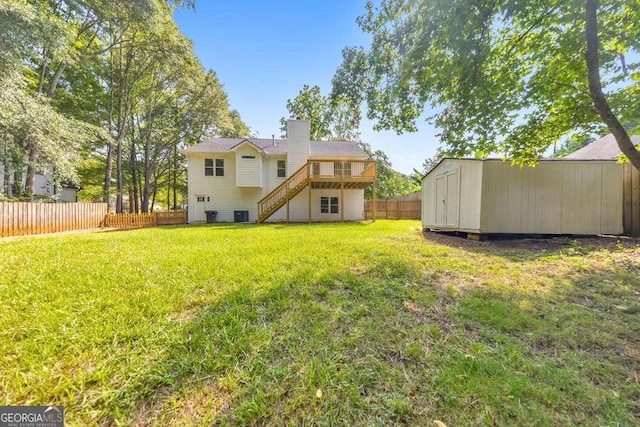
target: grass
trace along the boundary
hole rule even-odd
[[[588,239],[559,245],[469,242],[462,239],[420,234],[418,221],[379,221],[373,224],[253,225],[206,225],[0,240],[0,405],[64,404],[67,425],[233,425],[262,424],[434,425],[435,419],[449,425],[638,425],[640,421],[640,251],[636,240],[610,244]]]

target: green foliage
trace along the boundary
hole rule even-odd
[[[184,191],[185,160],[179,152],[184,148],[212,135],[247,136],[251,131],[242,121],[238,112],[230,110],[227,96],[214,72],[206,72],[195,55],[191,42],[180,33],[172,17],[175,7],[194,7],[194,1],[143,0],[132,2],[88,2],[72,0],[54,1],[38,0],[34,1],[6,0],[0,4],[0,73],[5,81],[13,82],[0,101],[0,137],[12,155],[8,167],[14,171],[26,166],[29,175],[43,163],[53,164],[57,174],[69,181],[74,178],[81,158],[102,162],[103,177],[93,173],[84,176],[92,181],[81,183],[89,198],[95,198],[95,188],[103,186],[102,200],[110,201],[112,195],[111,180],[115,179],[116,195],[120,200],[125,192],[131,193],[145,211],[158,192],[167,189]],[[15,108],[16,100],[22,107],[21,113]],[[19,158],[29,158],[24,166]],[[51,123],[48,130],[42,125]]]
[[[349,140],[356,141],[360,140],[359,123],[359,118],[351,107],[341,98],[322,95],[319,86],[304,85],[294,100],[288,99],[286,106],[291,118],[299,117],[304,120],[310,120],[310,134],[311,140]],[[282,137],[286,137],[286,125],[287,119],[283,117],[280,121]]]
[[[590,239],[586,241],[470,242],[457,238],[421,233],[419,221],[378,221],[369,224],[239,225],[227,224],[157,228],[0,241],[0,299],[5,306],[0,321],[0,404],[21,405],[42,402],[64,406],[68,425],[433,425],[435,418],[449,425],[637,425],[638,381],[639,278],[637,261],[640,249],[628,239]]]
[[[381,150],[373,150],[369,144],[360,141],[361,146],[370,159],[374,159],[377,164],[376,189],[376,198],[388,198],[403,195],[420,190],[421,186],[414,178],[405,175],[392,169],[392,165],[386,154]],[[367,187],[364,194],[366,199],[371,199],[373,195],[372,189]]]
[[[352,108],[359,108],[364,101],[368,107],[367,117],[376,121],[377,129],[392,129],[398,132],[416,132],[416,121],[427,108],[435,108],[433,121],[441,130],[440,137],[446,156],[487,156],[491,153],[499,153],[522,164],[534,162],[554,143],[575,133],[593,133],[601,128],[601,119],[596,112],[587,80],[584,2],[490,0],[472,1],[383,0],[377,7],[368,2],[366,14],[358,19],[359,26],[373,38],[370,49],[348,48],[343,52],[344,61],[334,76],[334,94],[349,99]],[[640,11],[633,2],[610,0],[601,2],[598,17],[601,44],[600,65],[606,95],[614,112],[623,124],[638,118],[637,94],[640,89],[638,54],[640,50]]]
[[[579,135],[572,135],[572,136],[564,140],[557,151],[553,153],[553,157],[561,158],[582,148],[595,140],[595,138],[587,136]]]

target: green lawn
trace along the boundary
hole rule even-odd
[[[636,425],[640,423],[640,251],[637,240],[586,240],[558,242],[474,242],[446,236],[421,235],[418,221],[380,221],[368,224],[266,225],[205,225],[0,240],[0,405],[64,404],[68,425],[117,424],[265,424],[434,425],[434,419],[449,425]]]

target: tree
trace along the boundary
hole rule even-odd
[[[639,114],[637,99],[640,92],[640,64],[636,59],[640,49],[640,9],[635,1],[605,0],[599,8],[595,0],[570,1],[538,0],[525,2],[513,0],[382,0],[378,8],[368,2],[366,14],[358,19],[359,26],[373,37],[370,49],[348,48],[343,51],[344,59],[334,78],[333,93],[348,99],[351,107],[357,109],[366,101],[368,117],[376,121],[376,129],[392,129],[400,133],[416,131],[416,121],[429,107],[437,110],[431,119],[441,129],[440,138],[450,156],[472,155],[483,157],[498,152],[520,164],[535,163],[551,145],[568,136],[593,134],[604,123],[614,135],[622,151],[636,168],[640,168],[640,157],[622,124],[636,120]]]
[[[356,111],[350,108],[346,100],[338,96],[325,96],[321,94],[321,90],[319,86],[304,85],[294,100],[288,99],[286,106],[291,118],[299,117],[310,122],[310,140],[320,140],[327,139],[356,141],[360,139],[359,124],[359,117]],[[286,136],[286,120],[283,116],[280,120],[282,136]]]
[[[181,153],[182,149],[212,135],[247,136],[250,132],[237,111],[230,110],[227,96],[213,71],[206,72],[195,55],[191,42],[182,35],[173,20],[174,7],[194,6],[191,0],[140,0],[133,2],[90,2],[75,0],[5,0],[0,3],[0,98],[0,159],[4,167],[3,188],[6,194],[12,171],[21,176],[23,167],[27,168],[27,194],[32,192],[34,171],[48,163],[54,164],[57,177],[74,178],[77,165],[82,165],[83,186],[89,198],[95,199],[96,167],[102,166],[103,200],[110,203],[115,189],[116,211],[122,212],[124,196],[129,193],[133,211],[150,211],[159,193],[167,194],[167,206],[173,190],[173,205],[177,205],[178,191],[184,192],[185,160]]]
[[[595,138],[587,136],[576,135],[572,135],[571,137],[565,139],[561,144],[559,149],[555,151],[555,145],[554,150],[553,157],[557,158],[561,158],[566,156],[571,153],[576,151],[582,148],[590,143],[595,141]]]

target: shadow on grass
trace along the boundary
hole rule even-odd
[[[499,237],[486,241],[474,241],[464,237],[433,232],[424,232],[423,237],[425,241],[475,253],[500,256],[512,261],[528,261],[556,255],[585,255],[594,251],[607,250],[612,251],[624,249],[636,249],[640,247],[640,239],[623,236],[551,236],[536,238],[511,236]]]
[[[638,319],[640,280],[637,269],[627,265],[579,273],[569,280],[558,279],[551,292],[535,295],[515,289],[470,288],[453,293],[437,281],[423,281],[419,265],[400,261],[391,257],[382,257],[366,270],[349,269],[324,272],[313,279],[308,270],[288,281],[260,287],[243,287],[230,291],[213,304],[203,308],[185,321],[178,337],[141,377],[133,379],[105,404],[101,423],[210,425],[219,422],[226,424],[404,424],[425,425],[437,419],[453,424],[632,424],[638,421],[640,396],[638,381],[640,323]]]
[[[169,344],[165,354],[149,366],[143,375],[126,382],[126,386],[103,402],[101,424],[193,424],[208,425],[220,419],[233,424],[267,423],[270,418],[296,424],[303,422],[352,422],[371,416],[358,411],[366,408],[367,385],[385,381],[382,366],[366,366],[370,357],[393,354],[395,350],[380,350],[375,347],[397,340],[394,334],[381,339],[377,335],[390,329],[383,326],[402,306],[406,277],[419,278],[418,268],[388,258],[367,271],[329,271],[317,277],[308,269],[289,281],[261,287],[241,287],[224,294],[213,304],[193,313],[184,323],[178,339]],[[372,413],[382,419],[401,419],[408,406],[390,399],[380,403]],[[326,390],[323,396],[318,396],[318,390]]]

